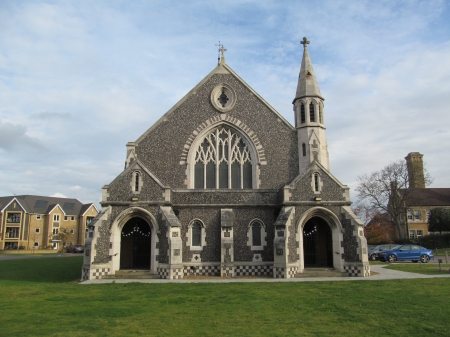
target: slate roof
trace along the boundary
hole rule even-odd
[[[406,206],[450,206],[450,188],[419,188],[415,189],[411,195],[411,198],[407,198]],[[399,189],[399,193],[404,194],[404,189],[400,190]]]
[[[47,214],[58,205],[63,209],[65,215],[74,216],[80,216],[84,214],[88,208],[94,205],[93,203],[83,204],[79,200],[71,198],[50,197],[31,195],[19,195],[15,196],[10,196],[0,197],[0,212],[15,198],[25,210],[27,213],[38,214]]]

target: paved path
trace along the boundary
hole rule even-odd
[[[388,265],[371,265],[371,271],[378,274],[366,278],[358,277],[321,277],[299,278],[285,279],[263,278],[244,278],[222,279],[189,279],[175,280],[153,279],[107,279],[83,281],[79,284],[95,284],[118,283],[128,283],[132,282],[141,283],[232,283],[279,282],[310,282],[333,281],[373,281],[399,279],[413,279],[436,278],[449,278],[450,283],[450,273],[443,270],[442,274],[436,275],[425,275],[414,273],[391,270],[383,267]]]

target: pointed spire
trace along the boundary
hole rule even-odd
[[[295,99],[294,101],[299,98],[307,96],[313,96],[322,98],[320,90],[309,55],[307,45],[310,43],[305,36],[301,42],[304,48],[302,61],[299,76],[298,84]]]

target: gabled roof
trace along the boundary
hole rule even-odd
[[[450,206],[450,188],[418,188],[411,191],[410,197],[406,198],[406,207],[417,206]],[[399,194],[404,194],[406,189],[399,189]]]
[[[155,123],[145,132],[137,139],[135,143],[138,144],[142,140],[154,129],[161,123],[165,121],[167,117],[171,114],[184,102],[192,95],[196,93],[197,89],[201,87],[205,83],[215,74],[230,74],[243,84],[256,97],[270,110],[287,126],[292,129],[295,128],[280,114],[268,103],[253,89],[227,65],[224,60],[216,67],[202,80],[181,99]]]
[[[82,211],[86,205],[88,207],[93,204],[91,203],[84,205],[79,200],[71,198],[52,197],[31,195],[20,195],[16,196],[10,196],[0,197],[0,211],[3,211],[4,208],[15,199],[18,201],[18,202],[27,213],[38,214],[47,214],[58,205],[63,211],[65,215],[73,215],[77,216],[82,215]]]

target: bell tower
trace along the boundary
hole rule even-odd
[[[299,173],[301,174],[306,171],[312,161],[317,161],[329,171],[329,158],[325,131],[324,100],[321,94],[310,58],[307,46],[310,43],[305,36],[301,42],[304,49],[295,99],[293,101],[295,117],[295,126],[297,131],[299,154]]]

